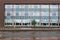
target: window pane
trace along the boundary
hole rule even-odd
[[[41,22],[44,23],[48,23],[49,19],[48,20],[49,16],[49,5],[41,5]]]
[[[11,26],[12,24],[12,14],[11,16],[12,12],[12,5],[5,5],[5,18],[4,16],[5,21],[5,25],[7,25]]]
[[[50,22],[53,23],[57,23],[58,21],[58,5],[50,5]]]
[[[14,25],[29,25],[33,25],[31,24],[32,20],[34,20],[38,23],[35,25],[39,26],[37,25],[43,25],[44,26],[49,25],[49,24],[49,22],[51,26],[52,25],[57,25],[58,21],[58,5],[52,5],[51,3],[50,8],[49,10],[49,4],[35,4],[37,5],[33,4],[25,4],[27,5],[23,4],[21,4],[15,5],[17,4],[7,5],[6,3],[5,8],[5,24],[8,25],[13,25],[12,23],[14,23]],[[49,17],[50,17],[50,22],[49,21]],[[49,15],[49,11],[50,12],[50,16]],[[40,23],[41,23],[42,24],[40,24]]]

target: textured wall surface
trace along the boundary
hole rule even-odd
[[[1,39],[0,40],[34,40],[35,37],[35,40],[60,40],[60,33],[57,31],[50,31],[52,32],[48,31],[44,32],[46,31],[35,31],[36,32],[33,31],[27,31],[15,32],[8,32],[4,31],[6,32],[0,32],[0,38],[1,36],[5,38]],[[32,33],[34,32],[34,34]]]
[[[0,32],[0,36],[2,36],[2,35],[6,38],[14,38],[14,37],[18,38],[16,37],[20,38],[18,37],[23,38],[32,38],[34,35],[35,38],[39,37],[37,38],[42,37],[60,37],[60,35],[59,31],[50,31],[52,32],[48,31],[27,31],[15,32],[11,31],[13,32],[8,32],[4,31],[6,32]]]

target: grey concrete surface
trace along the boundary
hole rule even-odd
[[[0,32],[0,37],[5,37],[9,38],[18,37],[25,38],[29,38],[34,36],[35,37],[60,37],[60,32],[56,31],[50,31],[52,32],[48,31],[34,31],[34,34],[33,31],[26,31],[14,32],[10,32],[6,31],[4,32]]]

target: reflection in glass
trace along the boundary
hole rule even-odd
[[[27,5],[24,4],[23,5],[20,4],[20,5],[16,5],[14,4],[14,5],[10,5],[10,4],[9,5],[6,4],[5,6],[5,25],[13,25],[12,23],[14,23],[14,25],[18,26],[17,25],[20,25],[20,26],[23,25],[24,26],[24,25],[27,26],[27,25],[31,25],[31,22],[32,20],[36,20],[37,24],[36,24],[37,26],[46,26],[49,25],[49,23],[50,23],[50,25],[54,26],[53,25],[59,25],[57,23],[58,22],[58,5],[52,5],[51,3],[50,8],[50,9],[48,4],[42,4],[40,5],[40,4],[36,4],[36,5],[32,4],[30,6],[28,3]],[[50,12],[50,16],[49,16],[49,12]],[[51,21],[49,22],[49,20]],[[50,19],[49,18],[50,17]],[[14,22],[13,22],[14,21]]]

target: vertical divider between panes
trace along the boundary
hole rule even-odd
[[[12,5],[12,24],[15,29],[15,27],[14,24],[15,26],[14,21],[14,5]]]
[[[30,26],[33,26],[31,24],[33,12],[31,10],[30,17]],[[32,9],[32,8],[31,7],[31,9]]]
[[[49,22],[48,23],[50,28],[50,3],[49,5]]]
[[[58,5],[58,28],[59,26],[59,3]]]
[[[23,14],[21,10],[21,28],[23,24],[22,23],[23,19],[22,21],[22,14]],[[22,10],[22,6],[20,4],[21,8]]]
[[[41,27],[41,4],[40,6],[40,23],[39,21]]]

